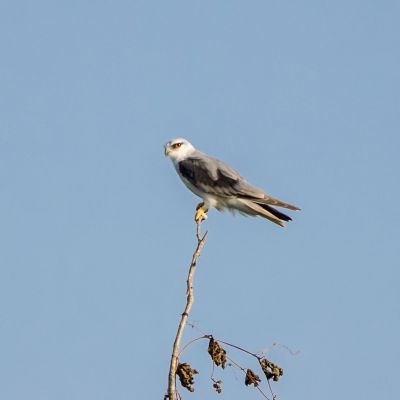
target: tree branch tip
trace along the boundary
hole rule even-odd
[[[176,376],[179,376],[182,386],[186,388],[190,391],[194,391],[193,384],[193,376],[198,373],[187,364],[178,364],[179,356],[181,353],[187,346],[179,352],[179,349],[182,337],[192,305],[194,301],[193,290],[193,280],[197,261],[204,246],[208,231],[201,237],[200,227],[200,223],[197,222],[196,236],[198,241],[196,249],[192,257],[192,261],[188,272],[186,297],[187,295],[186,305],[182,314],[181,313],[181,318],[175,338],[172,351],[168,379],[168,400],[173,400],[180,396],[176,389]]]

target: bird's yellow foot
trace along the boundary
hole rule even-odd
[[[200,203],[197,207],[194,219],[195,219],[196,223],[200,223],[208,218],[206,214],[208,210],[208,209],[204,207],[204,203]]]

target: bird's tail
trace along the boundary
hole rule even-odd
[[[292,218],[285,214],[270,206],[266,204],[258,203],[261,207],[281,220],[286,221],[291,221],[292,219]]]
[[[266,205],[280,207],[296,211],[300,210],[301,209],[297,207],[288,203],[286,203],[282,201],[271,197],[267,195],[265,195],[265,197],[261,199],[252,199],[263,207]]]
[[[255,216],[257,215],[263,217],[280,226],[284,227],[284,221],[290,221],[291,219],[289,216],[264,203],[259,203],[254,200],[240,198],[236,199],[243,205],[239,208],[242,213]]]

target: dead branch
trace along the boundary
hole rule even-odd
[[[187,277],[186,305],[181,317],[173,347],[170,364],[168,380],[168,390],[166,398],[170,400],[174,400],[177,398],[176,383],[176,374],[178,366],[179,356],[179,349],[182,337],[187,321],[191,308],[194,302],[193,285],[193,280],[197,262],[207,237],[207,231],[201,238],[200,227],[201,222],[198,222],[196,232],[197,242],[197,246],[192,258]]]

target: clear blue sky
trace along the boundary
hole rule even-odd
[[[38,1],[3,1],[0,5],[0,244],[0,398],[7,400],[84,400],[161,399],[165,392],[171,345],[184,303],[186,270],[195,246],[193,212],[198,200],[181,184],[169,160],[163,156],[163,144],[172,137],[185,136],[198,148],[229,163],[253,183],[264,188],[270,194],[302,207],[285,230],[263,220],[210,211],[206,226],[210,234],[197,270],[192,320],[202,331],[257,352],[277,342],[301,352],[296,357],[277,346],[268,356],[284,368],[285,376],[274,388],[279,399],[391,399],[398,394],[400,318],[399,226],[400,72],[400,6],[398,1],[96,1]],[[209,377],[211,370],[205,343],[197,343],[183,358],[199,370],[194,395],[181,390],[184,399],[261,399],[257,390],[244,387],[242,374],[231,367],[216,376],[223,379],[223,395],[214,394]],[[233,358],[254,368],[253,361],[231,352]],[[185,341],[200,333],[188,330]]]

